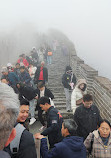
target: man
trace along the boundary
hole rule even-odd
[[[49,98],[54,99],[54,96],[50,90],[46,88],[44,82],[42,81],[40,81],[37,86],[38,86],[38,89],[35,90],[36,94],[38,94],[38,99],[44,96],[48,97]],[[42,131],[46,126],[45,122],[42,116],[43,111],[41,109],[37,101],[37,105],[36,108],[38,111],[38,117],[42,125],[42,127],[38,130]]]
[[[41,152],[42,158],[86,158],[86,151],[85,147],[83,143],[83,138],[76,136],[76,133],[77,125],[74,120],[65,120],[62,125],[62,131],[61,129],[62,136],[65,138],[61,141],[63,142],[56,143],[58,144],[55,144],[53,149],[50,150],[52,151],[48,151],[47,140],[44,136],[40,135],[36,138],[41,139]]]
[[[16,93],[17,93],[17,90],[16,85],[19,81],[19,79],[17,75],[13,72],[9,72],[7,68],[5,67],[3,67],[2,70],[2,74],[3,74],[1,79],[7,79],[5,80],[9,81],[9,85],[13,88]]]
[[[97,107],[93,104],[93,100],[92,95],[88,94],[87,94],[83,96],[83,104],[77,108],[74,114],[74,119],[76,122],[78,126],[77,131],[78,136],[83,137],[85,140],[86,138],[89,134],[91,132],[92,132],[97,129],[97,125],[98,123],[101,119],[100,113]]]
[[[28,72],[26,72],[26,70],[25,66],[21,66],[20,69],[20,76],[19,77],[21,82],[25,83],[23,84],[31,85],[30,80],[31,82],[31,78]]]
[[[2,151],[4,147],[5,147],[14,139],[15,135],[16,131],[15,133],[14,125],[17,119],[18,114],[19,110],[19,103],[17,95],[15,94],[12,88],[5,84],[0,82],[0,158],[10,158],[10,156],[4,151]]]
[[[72,90],[74,89],[76,82],[76,78],[72,71],[72,68],[69,66],[67,66],[65,72],[62,77],[62,83],[64,87],[65,94],[66,98],[66,108],[67,112],[70,112],[71,110],[71,98]]]
[[[61,141],[62,139],[61,131],[62,125],[62,121],[63,121],[62,117],[58,111],[54,107],[50,105],[50,99],[46,97],[41,97],[39,100],[39,105],[43,111],[44,110],[46,113],[47,111],[47,127],[41,134],[45,136],[48,136],[49,144],[50,144],[50,148],[53,148],[55,143],[57,143]],[[36,133],[38,134],[35,134],[35,136],[40,135],[40,133]]]
[[[46,67],[44,67],[44,63],[45,64],[43,60],[41,63],[41,66],[38,66],[36,72],[35,71],[34,83],[37,84],[38,84],[38,82],[42,81],[45,82],[43,83],[48,82],[48,71]]]

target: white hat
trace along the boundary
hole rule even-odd
[[[7,67],[12,67],[12,65],[13,64],[9,63],[8,62]]]

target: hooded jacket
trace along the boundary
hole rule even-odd
[[[86,86],[87,84],[85,79],[79,79],[75,88],[72,93],[71,98],[71,107],[73,111],[73,113],[74,113],[77,106],[76,103],[78,100],[82,99],[84,94],[86,94],[86,90],[84,91],[82,91],[79,87],[83,82]]]
[[[47,141],[44,137],[41,141],[41,154],[43,158],[86,158],[86,151],[85,147],[83,143],[83,138],[75,136],[68,136],[64,138],[62,142],[55,144],[53,149],[49,152],[48,151]]]

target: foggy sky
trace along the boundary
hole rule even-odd
[[[94,68],[99,71],[99,75],[107,77],[111,79],[111,75],[110,71],[111,64],[110,60],[111,56],[111,43],[110,45],[111,39],[111,0],[0,0],[0,32],[9,32],[15,28],[19,25],[25,23],[31,23],[37,30],[42,32],[47,30],[49,28],[53,28],[58,29],[67,35],[69,39],[71,39],[75,46],[76,51],[78,56],[85,60],[85,63],[88,64]]]

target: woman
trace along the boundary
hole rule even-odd
[[[73,111],[73,115],[75,111],[75,110],[77,107],[78,106],[82,104],[83,99],[83,95],[86,94],[86,86],[87,88],[86,80],[84,79],[79,79],[76,86],[75,87],[75,88],[72,93],[71,98],[71,107]]]
[[[98,125],[99,128],[91,133],[89,135],[86,139],[84,143],[86,147],[87,150],[91,153],[92,157],[97,158],[111,158],[111,125],[109,121],[104,119],[103,121],[102,119]]]

